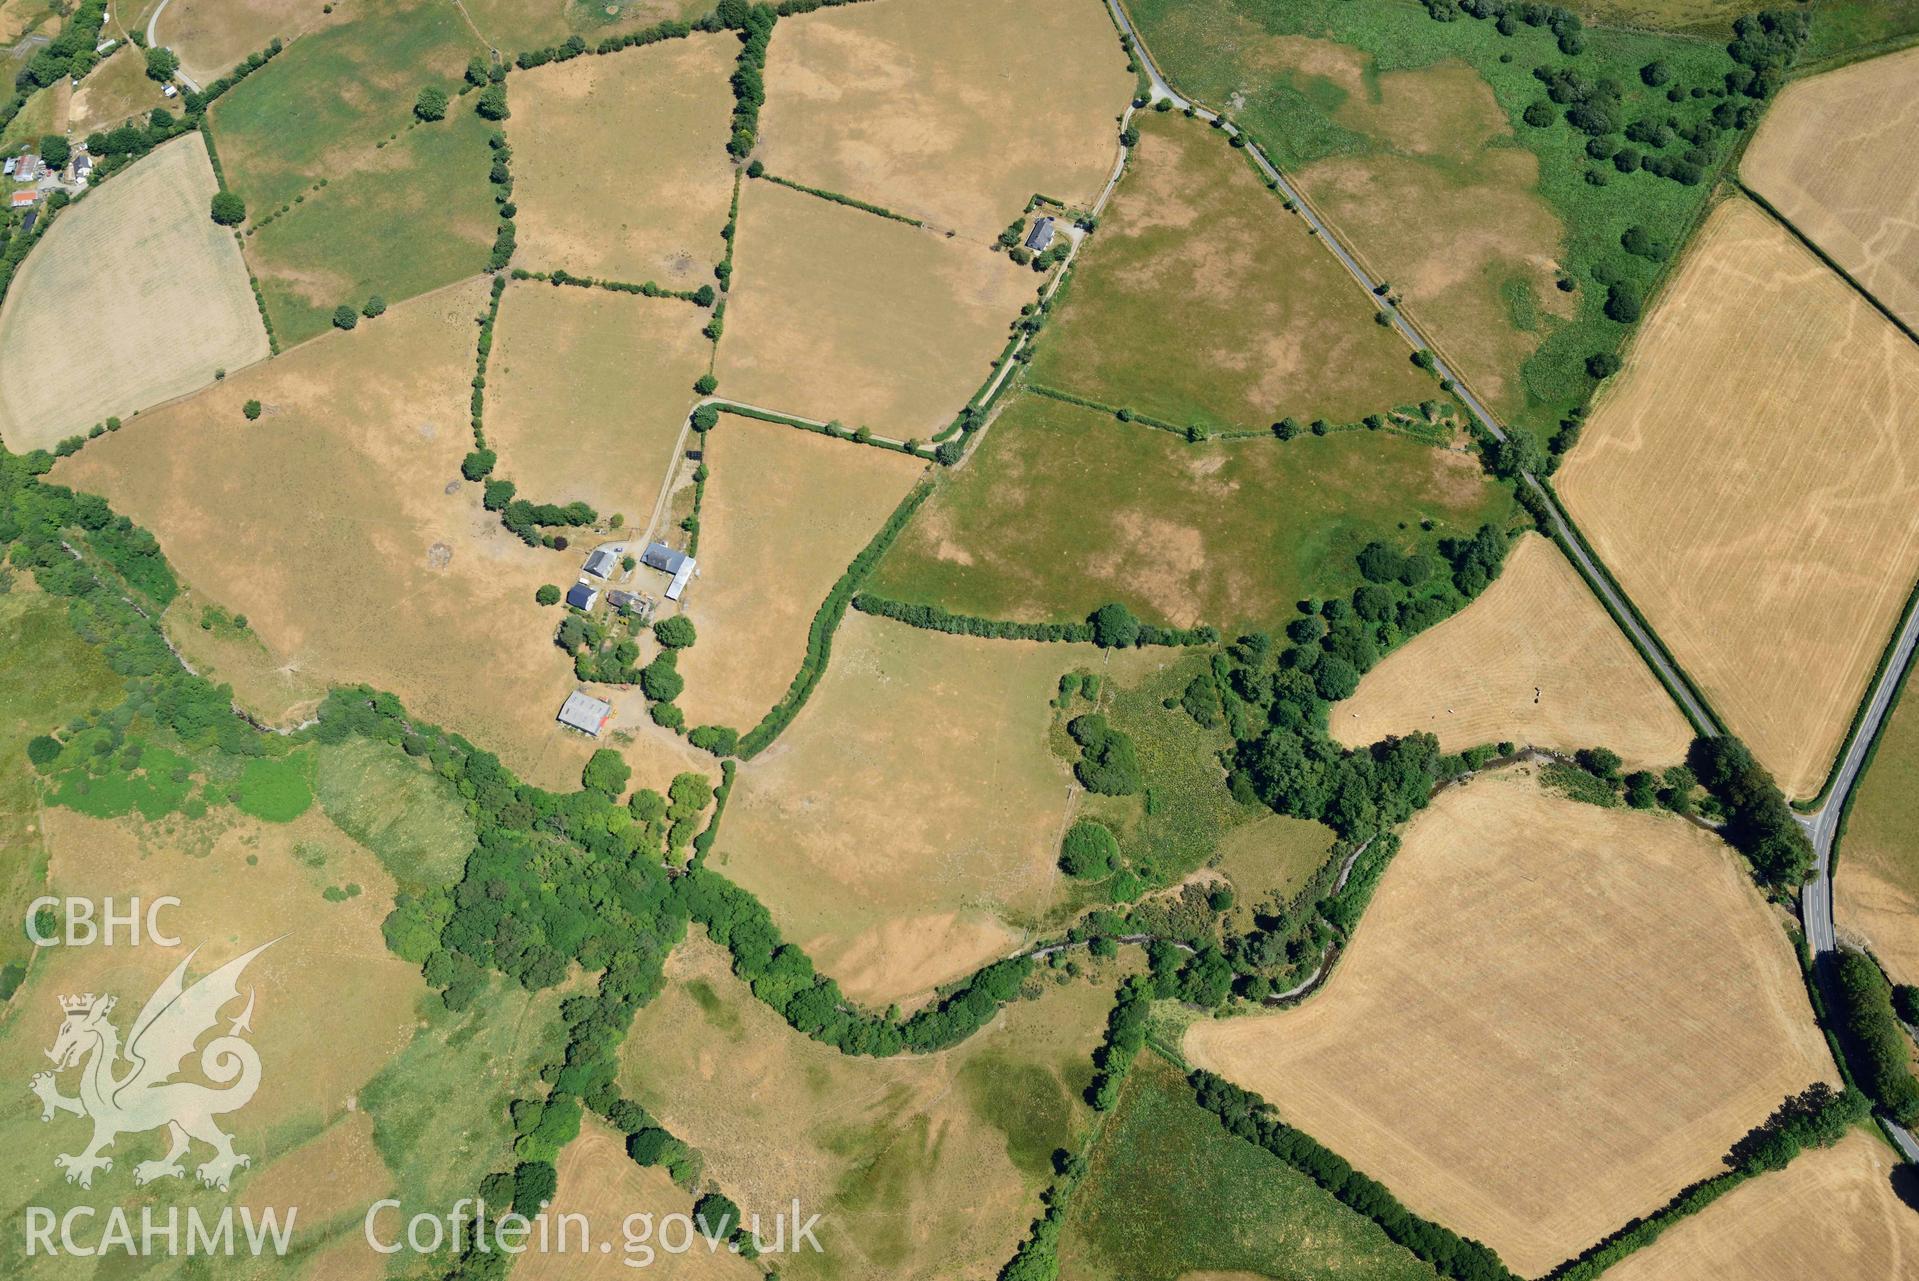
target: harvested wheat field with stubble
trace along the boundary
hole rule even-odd
[[[512,1272],[519,1281],[607,1281],[639,1275],[673,1281],[762,1281],[765,1273],[723,1245],[711,1250],[696,1235],[691,1249],[672,1253],[664,1243],[679,1244],[676,1230],[660,1236],[660,1223],[670,1216],[692,1216],[696,1195],[674,1184],[662,1167],[641,1167],[627,1155],[625,1137],[591,1116],[555,1161],[558,1191],[547,1213],[557,1226],[563,1216],[584,1216],[590,1249],[580,1250],[576,1228],[566,1251],[530,1252]],[[611,1252],[597,1253],[600,1239],[612,1242]],[[762,1240],[774,1240],[769,1218]]]
[[[1803,1278],[1898,1278],[1919,1272],[1919,1213],[1915,1213],[1913,1174],[1875,1133],[1859,1129],[1831,1149],[1809,1149],[1787,1167],[1742,1185],[1697,1215],[1672,1225],[1654,1242],[1604,1273],[1608,1281],[1799,1281]]]
[[[800,1251],[775,1260],[784,1281],[942,1281],[995,1275],[1031,1222],[1056,1149],[1076,1150],[1092,1114],[1081,1101],[1118,977],[1114,961],[1100,964],[1096,983],[1047,976],[1028,984],[1038,998],[1011,1002],[990,1024],[949,1051],[879,1060],[848,1056],[796,1033],[730,973],[727,956],[696,929],[667,962],[668,987],[636,1017],[622,1056],[621,1089],[704,1157],[703,1178],[768,1224],[797,1197],[805,1213],[823,1216],[815,1232],[824,1252]]]
[[[477,281],[397,306],[380,319],[307,345],[101,439],[56,469],[61,482],[100,494],[154,533],[182,577],[228,608],[240,611],[277,660],[333,682],[366,682],[399,695],[415,715],[486,740],[512,767],[549,786],[572,786],[589,747],[559,730],[552,720],[573,679],[533,593],[556,574],[552,561],[508,533],[459,478],[460,461],[472,445],[467,409],[477,327],[487,288]],[[249,398],[263,402],[263,417],[250,423],[241,412]]]
[[[705,462],[710,471],[701,510],[698,581],[687,592],[683,610],[698,628],[699,642],[679,655],[679,669],[687,684],[680,701],[691,724],[719,724],[747,732],[785,695],[806,655],[812,621],[836,581],[881,528],[926,469],[923,462],[894,452],[858,446],[782,425],[724,414],[707,437]]]
[[[214,382],[218,372],[238,369],[268,356],[268,342],[234,235],[208,219],[208,204],[218,187],[203,138],[196,133],[159,148],[87,199],[60,213],[14,279],[0,314],[0,363],[15,373],[0,382],[0,440],[16,452],[49,447],[110,417],[123,417]]]
[[[1331,708],[1330,727],[1338,741],[1357,748],[1389,736],[1430,731],[1447,753],[1506,740],[1565,753],[1597,744],[1610,748],[1636,769],[1682,762],[1693,734],[1683,715],[1561,551],[1546,538],[1529,532],[1511,549],[1502,574],[1473,604],[1393,652],[1362,679],[1357,694]]]
[[[507,135],[512,144],[519,261],[534,270],[564,269],[572,273],[636,283],[650,280],[673,290],[713,283],[712,268],[722,257],[735,173],[726,153],[733,99],[727,84],[738,54],[737,42],[719,35],[697,35],[689,39],[538,67],[513,76]]]
[[[495,475],[513,479],[521,496],[538,503],[588,502],[603,518],[618,512],[637,528],[645,526],[673,462],[674,447],[696,396],[692,385],[705,370],[711,348],[700,332],[705,312],[680,301],[524,281],[508,287],[503,296],[487,376],[486,430],[489,446],[499,454]]]
[[[1128,173],[1106,210],[1032,364],[1033,380],[1114,405],[1122,405],[1182,424],[1261,429],[1287,415],[1305,423],[1320,417],[1343,423],[1436,395],[1435,382],[1413,366],[1398,334],[1373,323],[1373,308],[1300,219],[1285,215],[1280,202],[1219,131],[1172,114],[1146,113],[1139,118],[1140,143],[1133,150]]]
[[[855,999],[871,1003],[910,1002],[1010,951],[1062,889],[1055,864],[1073,785],[1069,770],[1049,749],[1050,703],[1062,673],[1083,666],[1102,669],[1101,654],[1089,646],[987,640],[936,633],[851,612],[835,637],[832,666],[801,714],[775,746],[740,771],[713,859],[726,876],[763,898],[781,928]]]
[[[1022,306],[1033,300],[1043,278],[982,247],[821,199],[763,180],[751,180],[742,191],[731,293],[716,368],[721,394],[738,401],[820,421],[837,420],[898,439],[927,436],[947,426],[990,374]]]
[[[759,154],[769,171],[788,179],[879,204],[977,242],[991,240],[1039,193],[1076,207],[1093,203],[1117,162],[1119,119],[1136,84],[1110,19],[1093,0],[971,0],[960,10],[939,0],[886,0],[805,14],[781,25],[766,72],[767,101]]]
[[[1792,83],[1783,90],[1739,163],[1745,181],[1894,313],[1910,325],[1919,325],[1919,146],[1919,49],[1907,49]]]
[[[351,19],[350,5],[315,5],[309,0],[167,0],[153,31],[158,43],[173,50],[180,58],[182,69],[202,86],[212,83],[254,53],[267,48],[276,37],[287,42],[322,25],[331,25]],[[138,21],[141,27],[157,9],[150,1],[142,6]]]
[[[1793,797],[1818,791],[1919,570],[1919,349],[1754,205],[1734,198],[1715,209],[1637,339],[1625,371],[1602,399],[1556,480],[1558,492],[1598,555],[1705,695]]]
[[[1296,1011],[1196,1024],[1185,1040],[1189,1059],[1267,1097],[1285,1118],[1390,1187],[1411,1209],[1488,1243],[1521,1275],[1540,1275],[1718,1168],[1725,1152],[1790,1094],[1836,1076],[1786,935],[1735,854],[1713,836],[1674,817],[1595,807],[1550,796],[1523,767],[1446,790],[1413,820],[1349,948],[1324,990]]]

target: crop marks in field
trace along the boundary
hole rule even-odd
[[[268,356],[268,345],[240,253],[230,233],[210,222],[206,209],[217,187],[203,139],[196,133],[158,149],[77,206],[60,213],[23,265],[0,311],[0,360],[12,374],[0,382],[0,438],[15,452],[48,447],[111,416],[121,417],[212,383],[219,371],[239,368]]]
[[[720,724],[744,731],[757,724],[787,691],[804,658],[813,616],[838,578],[908,493],[925,465],[904,455],[857,446],[781,425],[728,415],[707,436],[708,480],[701,513],[700,578],[686,594],[685,611],[699,629],[700,642],[680,655],[679,668],[688,683],[680,702],[691,725]]]
[[[1184,424],[1261,429],[1285,416],[1346,422],[1438,394],[1433,382],[1414,367],[1398,335],[1373,323],[1374,312],[1336,259],[1265,188],[1241,152],[1228,146],[1223,135],[1182,117],[1150,113],[1139,118],[1141,140],[1037,352],[1032,375],[1037,381]]]
[[[95,443],[59,468],[62,481],[103,495],[157,537],[183,578],[240,613],[277,659],[339,682],[365,681],[400,695],[413,713],[486,742],[517,770],[548,786],[573,786],[588,750],[583,740],[564,736],[551,719],[573,679],[533,593],[554,574],[552,563],[506,532],[463,483],[447,492],[472,441],[467,423],[475,325],[487,292],[479,282],[396,306],[381,318],[299,348]],[[242,417],[242,403],[257,397],[266,411],[256,423]]]
[[[990,373],[1021,305],[1033,299],[1040,278],[979,247],[763,181],[749,181],[742,192],[735,263],[736,273],[716,366],[722,395],[742,402],[853,428],[864,425],[894,439],[929,436],[947,425]]]
[[[1392,734],[1433,732],[1447,753],[1506,740],[1563,752],[1601,744],[1619,753],[1632,767],[1657,767],[1682,761],[1692,730],[1669,696],[1565,556],[1546,538],[1528,533],[1513,547],[1501,576],[1471,606],[1395,651],[1364,677],[1355,696],[1334,706],[1329,729],[1343,744],[1360,747]]]
[[[586,502],[604,517],[618,512],[639,529],[644,527],[674,460],[673,449],[696,395],[692,384],[705,371],[710,348],[700,332],[704,313],[684,303],[600,290],[524,282],[509,285],[503,298],[488,372],[487,437],[500,458],[495,473],[513,480],[522,496],[539,503]]]
[[[1919,49],[1910,49],[1793,83],[1781,93],[1740,163],[1744,180],[1908,325],[1919,326],[1919,183],[1914,180],[1911,142],[1919,123]]]
[[[698,35],[608,56],[582,57],[518,73],[511,82],[513,112],[505,128],[513,146],[520,259],[531,267],[682,289],[713,283],[712,267],[725,253],[721,233],[728,218],[734,176],[726,152],[733,98],[727,86],[738,44],[720,36]]]
[[[1118,136],[1117,120],[1135,85],[1109,19],[1091,0],[972,0],[961,19],[942,0],[890,0],[886,3],[833,8],[781,21],[767,69],[767,99],[758,154],[770,170],[797,181],[878,203],[981,242],[995,236],[1038,192],[1075,205],[1090,205],[1113,170]]]
[[[1717,207],[1649,319],[1618,382],[1600,402],[1579,446],[1559,473],[1558,489],[1597,553],[1693,679],[1791,796],[1817,792],[1919,568],[1919,349],[1754,205],[1737,198]]]
[[[853,998],[876,1003],[911,1000],[1011,950],[1025,924],[1049,908],[1060,886],[1055,864],[1069,794],[1070,774],[1048,749],[1049,702],[1063,671],[1099,662],[1092,647],[954,637],[852,613],[837,632],[832,664],[810,703],[773,750],[739,776],[714,857],[717,868],[761,897],[786,935],[801,943]]]
[[[1120,600],[1145,620],[1159,624],[1276,627],[1292,617],[1301,598],[1348,592],[1354,554],[1372,540],[1401,541],[1400,527],[1430,517],[1438,534],[1471,534],[1484,520],[1500,518],[1507,500],[1470,455],[1420,444],[1390,433],[1356,432],[1190,445],[1175,436],[1051,399],[1024,395],[1003,410],[964,469],[950,476],[882,561],[870,588],[875,594],[995,618],[1078,621],[1107,601]]]
[[[1734,854],[1714,837],[1676,818],[1559,801],[1520,769],[1446,790],[1413,823],[1342,963],[1322,993],[1295,1012],[1196,1025],[1187,1038],[1188,1057],[1264,1095],[1293,1123],[1389,1186],[1410,1208],[1490,1245],[1521,1275],[1539,1275],[1718,1168],[1724,1152],[1790,1094],[1835,1075],[1790,947]]]

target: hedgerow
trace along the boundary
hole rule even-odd
[[[768,46],[778,13],[771,5],[763,4],[749,6],[738,0],[724,0],[717,11],[724,25],[739,31],[742,48],[730,83],[736,98],[731,133],[727,146],[728,152],[737,159],[744,159],[756,144],[759,112],[765,101],[764,70]]]
[[[740,738],[736,751],[741,759],[750,759],[771,743],[802,708],[825,671],[830,656],[833,637],[857,589],[931,491],[929,485],[922,481],[908,495],[836,582],[817,612],[809,629],[807,650],[800,669],[783,697],[756,726]]]
[[[1076,643],[1101,643],[1094,622],[1027,622],[991,619],[954,613],[935,605],[902,602],[861,592],[851,601],[855,610],[932,631],[997,639]],[[1123,642],[1123,646],[1201,646],[1218,643],[1218,629],[1207,626],[1184,629],[1137,624],[1133,639]]]

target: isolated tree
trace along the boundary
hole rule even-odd
[[[243,198],[231,191],[221,190],[212,197],[210,209],[211,218],[217,224],[224,226],[237,226],[246,219],[246,208]]]
[[[696,393],[703,396],[712,394],[717,389],[717,379],[711,373],[700,376],[693,385]]]
[[[179,58],[169,49],[160,47],[147,50],[145,57],[145,73],[150,79],[163,84],[170,82],[179,70]]]
[[[1059,862],[1061,869],[1074,878],[1100,880],[1111,874],[1117,864],[1119,853],[1117,841],[1110,829],[1090,819],[1081,819],[1070,828],[1063,842]]]
[[[1556,114],[1551,105],[1544,101],[1536,101],[1528,106],[1523,114],[1524,122],[1536,128],[1547,128],[1555,122]]]
[[[561,592],[558,586],[551,584],[544,584],[536,590],[536,603],[542,606],[549,606],[557,604],[561,598]]]
[[[249,420],[257,420],[261,415],[263,411],[262,403],[256,399],[250,399],[243,405],[243,415]]]
[[[427,123],[444,119],[449,105],[449,97],[445,91],[436,86],[426,86],[419,91],[413,110],[416,118]]]
[[[387,308],[387,304],[382,295],[375,294],[370,297],[362,309],[362,314],[369,319],[382,315]]]
[[[1651,87],[1658,87],[1667,84],[1672,78],[1671,68],[1663,61],[1655,60],[1641,67],[1640,75],[1643,83]]]
[[[68,139],[61,135],[49,135],[43,137],[40,142],[40,157],[48,167],[54,169],[64,168],[71,156],[71,149]]]
[[[682,649],[692,646],[696,639],[696,629],[691,619],[683,615],[676,615],[655,621],[652,631],[659,644],[668,649]]]
[[[332,322],[335,327],[344,330],[351,330],[355,328],[359,319],[358,314],[351,305],[341,304],[333,313]]]

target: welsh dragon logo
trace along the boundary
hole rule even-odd
[[[245,1009],[199,1051],[199,1070],[218,1087],[174,1079],[203,1036],[217,1025],[221,1010],[239,997],[238,980],[244,968],[274,940],[230,961],[188,986],[184,979],[193,954],[184,959],[151,995],[128,1031],[125,1046],[110,1017],[117,999],[87,995],[60,998],[65,1017],[48,1056],[56,1068],[36,1075],[29,1086],[43,1105],[42,1120],[50,1122],[58,1111],[92,1119],[93,1138],[82,1152],[55,1156],[68,1181],[90,1188],[94,1172],[112,1170],[112,1159],[102,1154],[119,1135],[167,1127],[171,1145],[163,1158],[139,1162],[134,1168],[135,1183],[143,1185],[160,1178],[184,1176],[181,1160],[195,1139],[213,1148],[213,1156],[195,1169],[201,1183],[226,1191],[234,1171],[251,1163],[213,1119],[246,1106],[258,1088],[262,1070],[257,1052],[241,1034],[250,1031],[255,999],[249,990]],[[77,1097],[60,1094],[55,1076],[77,1066],[81,1073]]]

